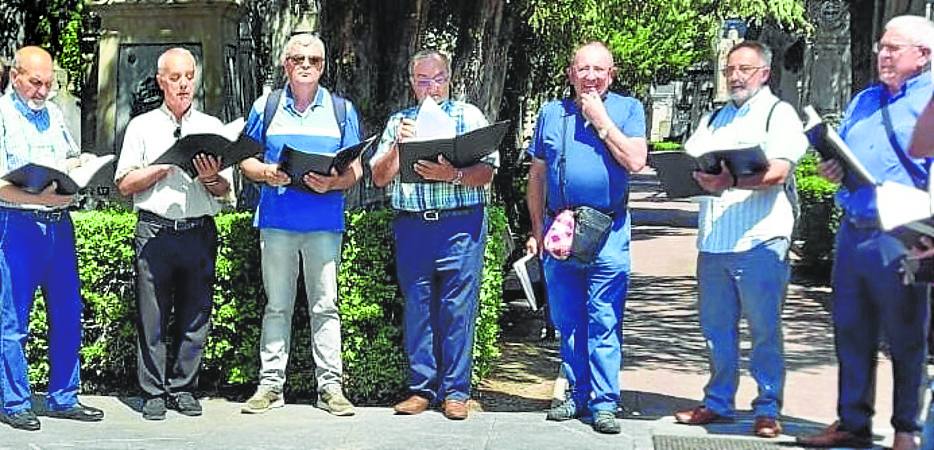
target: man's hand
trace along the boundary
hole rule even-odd
[[[919,240],[910,250],[909,257],[913,259],[925,259],[934,256],[934,240],[927,236],[922,236]]]
[[[835,159],[829,159],[831,160],[821,161],[818,166],[818,169],[820,176],[834,183],[839,183],[843,180],[844,174],[844,169]]]
[[[525,245],[526,249],[526,254],[534,254],[541,257],[544,246],[539,244],[543,241],[542,231],[533,231],[531,236],[527,240]]]
[[[56,182],[53,182],[37,195],[36,193],[37,199],[39,204],[52,207],[62,207],[67,206],[74,202],[76,196],[72,195],[61,195],[56,193],[57,188],[58,186]]]
[[[415,136],[415,120],[407,118],[403,118],[400,122],[396,130],[396,142],[398,142],[411,138]]]
[[[331,190],[338,184],[340,175],[333,167],[329,176],[320,175],[312,172],[307,173],[302,179],[306,186],[318,193],[324,193]]]
[[[581,111],[586,120],[592,124],[597,129],[605,129],[610,126],[612,121],[610,119],[605,106],[601,97],[595,93],[584,93],[580,95],[580,105]]]
[[[262,181],[274,187],[283,186],[287,185],[291,183],[291,179],[288,174],[281,170],[279,168],[278,164],[264,164],[262,175]]]
[[[432,180],[449,182],[455,179],[457,175],[457,169],[441,155],[438,155],[438,163],[425,160],[420,160],[415,163],[414,168],[415,172],[423,178],[427,180]]]
[[[721,170],[719,174],[711,174],[701,171],[693,171],[693,177],[704,190],[713,193],[721,192],[733,186],[734,184],[734,178],[728,167],[726,166],[725,162],[721,161]]]
[[[216,181],[221,167],[221,161],[220,157],[215,157],[211,155],[203,153],[198,153],[192,160],[194,166],[197,172],[197,179],[203,183],[214,181]]]

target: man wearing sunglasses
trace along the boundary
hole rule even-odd
[[[48,351],[50,372],[46,416],[85,421],[100,421],[104,414],[101,410],[80,404],[77,397],[80,381],[81,315],[82,311],[73,225],[67,208],[75,202],[75,196],[57,194],[54,183],[39,192],[30,192],[0,179],[0,344],[0,421],[18,429],[39,431],[41,424],[33,410],[25,349],[29,333],[29,317],[37,288],[42,287],[50,329]],[[53,81],[53,62],[49,53],[38,47],[30,46],[19,49],[15,54],[11,76],[12,90],[0,98],[0,176],[31,162],[63,170],[78,159],[79,148],[66,127],[61,110],[48,100]]]
[[[196,89],[197,65],[194,56],[185,48],[172,48],[163,53],[157,61],[156,79],[165,99],[160,107],[136,117],[128,123],[115,175],[115,182],[122,195],[131,196],[138,216],[134,239],[136,254],[136,291],[138,311],[138,380],[145,397],[141,415],[148,420],[163,420],[167,406],[187,416],[202,415],[201,405],[193,393],[197,386],[203,347],[208,332],[213,299],[217,237],[213,216],[221,211],[220,199],[230,192],[230,170],[219,173],[220,161],[210,155],[198,154],[193,161],[198,176],[192,178],[177,166],[151,163],[175,144],[182,135],[219,132],[223,125],[219,119],[196,110],[192,104]],[[175,327],[168,327],[169,317],[174,310]],[[167,345],[167,333],[172,333],[173,346]]]
[[[714,195],[701,197],[697,244],[699,252],[697,266],[699,320],[710,355],[710,379],[704,390],[703,405],[675,412],[678,423],[701,425],[734,418],[739,377],[739,320],[745,316],[753,339],[749,370],[758,385],[758,395],[752,402],[754,417],[753,433],[759,437],[774,438],[783,432],[778,419],[782,406],[785,370],[782,347],[782,312],[790,271],[787,254],[795,218],[793,212],[797,196],[789,183],[796,163],[808,147],[800,119],[792,106],[776,97],[767,85],[770,76],[771,50],[757,41],[744,41],[730,49],[724,71],[732,101],[703,119],[685,146],[718,150],[730,148],[760,147],[769,161],[765,170],[744,176],[734,173],[723,163],[718,174],[695,171],[695,179],[702,188]]]
[[[350,416],[356,412],[342,391],[341,329],[337,300],[337,276],[344,226],[344,191],[354,185],[363,173],[358,158],[342,174],[335,171],[328,175],[307,174],[300,180],[292,180],[278,165],[285,145],[302,152],[333,153],[342,148],[359,142],[359,119],[352,104],[346,101],[346,121],[342,124],[335,118],[335,98],[319,82],[324,69],[325,47],[317,36],[305,33],[293,36],[286,45],[281,59],[288,81],[286,87],[261,97],[255,102],[247,120],[245,133],[265,145],[264,155],[245,159],[240,165],[245,176],[262,184],[254,225],[259,227],[263,281],[268,300],[264,311],[260,347],[261,367],[257,391],[242,408],[242,413],[261,413],[284,405],[283,391],[291,341],[291,327],[299,273],[303,272],[312,332],[313,352],[318,393],[317,406],[335,415]]]
[[[498,151],[471,166],[458,168],[440,156],[437,161],[421,160],[413,168],[426,182],[402,183],[399,177],[399,142],[416,136],[415,122],[420,106],[414,106],[391,115],[372,161],[374,185],[383,186],[390,185],[391,204],[397,213],[394,223],[398,280],[405,299],[404,322],[404,344],[409,360],[409,397],[395,406],[397,414],[419,414],[433,403],[440,404],[445,417],[454,420],[466,419],[468,415],[467,403],[470,393],[473,338],[486,236],[486,218],[484,206],[488,201],[488,186],[499,163]],[[438,103],[442,112],[454,120],[458,135],[489,124],[482,112],[475,106],[449,98],[451,67],[450,59],[439,51],[425,50],[412,55],[409,65],[409,80],[416,100],[423,106],[427,97]]]
[[[874,186],[862,185],[834,159],[820,163],[820,174],[832,182],[843,182],[836,195],[836,201],[843,211],[836,239],[832,284],[833,291],[832,314],[839,371],[837,410],[839,420],[819,434],[799,439],[799,444],[818,447],[867,447],[872,445],[872,423],[879,339],[885,336],[893,369],[894,403],[890,422],[895,431],[893,450],[917,449],[917,434],[921,427],[919,420],[922,404],[922,383],[925,378],[926,340],[928,321],[928,285],[903,282],[902,263],[909,251],[900,241],[880,230]],[[882,37],[875,47],[879,82],[858,93],[849,104],[839,128],[839,134],[862,164],[878,182],[890,181],[926,189],[929,161],[912,158],[907,152],[912,134],[918,119],[934,92],[929,71],[934,33],[934,24],[921,16],[898,16],[887,22]]]

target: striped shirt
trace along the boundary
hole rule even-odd
[[[0,174],[5,174],[29,163],[33,163],[55,168],[64,172],[66,159],[79,156],[80,149],[65,126],[64,116],[56,104],[47,101],[43,109],[36,111],[31,110],[14,90],[0,97]],[[47,210],[51,209],[40,205],[24,205],[0,201],[0,207]]]
[[[711,253],[726,253],[747,251],[766,241],[778,237],[790,238],[794,224],[793,210],[782,184],[759,190],[729,188],[718,197],[710,196],[701,197],[697,245],[699,251]],[[710,114],[701,119],[699,127],[686,144],[686,148],[703,143],[705,147],[715,141],[717,148],[737,148],[760,145],[769,160],[784,159],[794,164],[803,156],[808,146],[801,121],[791,105],[782,101],[772,108],[779,100],[766,85],[739,108],[731,102],[723,107],[710,125]]]
[[[487,188],[458,185],[443,182],[433,183],[402,183],[397,175],[389,186],[392,207],[398,210],[415,211],[455,209],[484,204],[489,201]],[[455,121],[458,135],[489,125],[489,123],[481,111],[473,105],[458,101],[446,100],[439,105],[444,112]],[[396,139],[396,129],[403,118],[415,119],[419,106],[414,106],[396,113],[391,116],[381,137],[378,149],[371,160],[371,166],[388,152],[392,144]],[[480,161],[495,168],[499,167],[499,154],[497,150]]]
[[[281,91],[279,104],[266,133],[264,159],[265,163],[278,163],[285,145],[302,152],[312,153],[335,154],[341,147],[341,131],[335,115],[331,94],[327,89],[319,85],[312,103],[300,112],[296,107],[291,89],[288,85]],[[290,187],[275,187],[263,183],[254,223],[259,228],[271,228],[295,232],[312,232],[317,231],[340,232],[344,231],[344,191],[334,190],[322,194],[304,188]],[[255,101],[246,122],[244,133],[258,141],[263,143],[263,118],[268,93]],[[346,103],[346,121],[344,127],[344,147],[359,143],[359,121],[357,113],[349,99]]]

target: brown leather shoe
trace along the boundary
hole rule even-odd
[[[394,410],[397,414],[406,415],[414,415],[419,414],[427,410],[429,406],[429,400],[418,395],[411,395],[410,397],[394,406]]]
[[[754,432],[756,436],[764,438],[775,438],[781,435],[782,431],[782,426],[775,418],[760,416],[761,417],[756,417],[754,425]]]
[[[445,417],[451,420],[465,420],[468,416],[468,407],[466,401],[456,400],[445,400],[442,404],[442,412]]]
[[[806,447],[817,447],[821,448],[842,447],[869,448],[873,446],[872,440],[870,436],[860,436],[851,432],[839,429],[839,422],[835,422],[820,433],[811,436],[803,437],[798,437],[796,440],[797,444]]]
[[[919,446],[918,438],[916,433],[908,432],[896,432],[894,438],[892,450],[918,450]]]
[[[678,423],[690,425],[702,425],[717,422],[729,421],[730,419],[720,415],[707,408],[704,406],[698,406],[690,409],[681,410],[674,412],[674,417]]]

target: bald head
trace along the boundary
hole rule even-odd
[[[602,96],[607,92],[614,79],[616,72],[612,54],[608,47],[603,42],[593,41],[579,47],[575,52],[568,70],[568,77],[575,90],[575,95],[579,96],[585,93],[590,93]]]
[[[22,48],[15,53],[11,75],[12,84],[14,89],[31,110],[42,110],[45,106],[45,102],[51,89],[54,76],[52,58],[50,54],[42,48],[34,46],[28,46]]]
[[[173,48],[166,51],[157,59],[157,82],[164,95],[164,101],[169,110],[179,119],[187,112],[191,105],[194,93],[196,74],[196,61],[191,52],[183,48]]]

